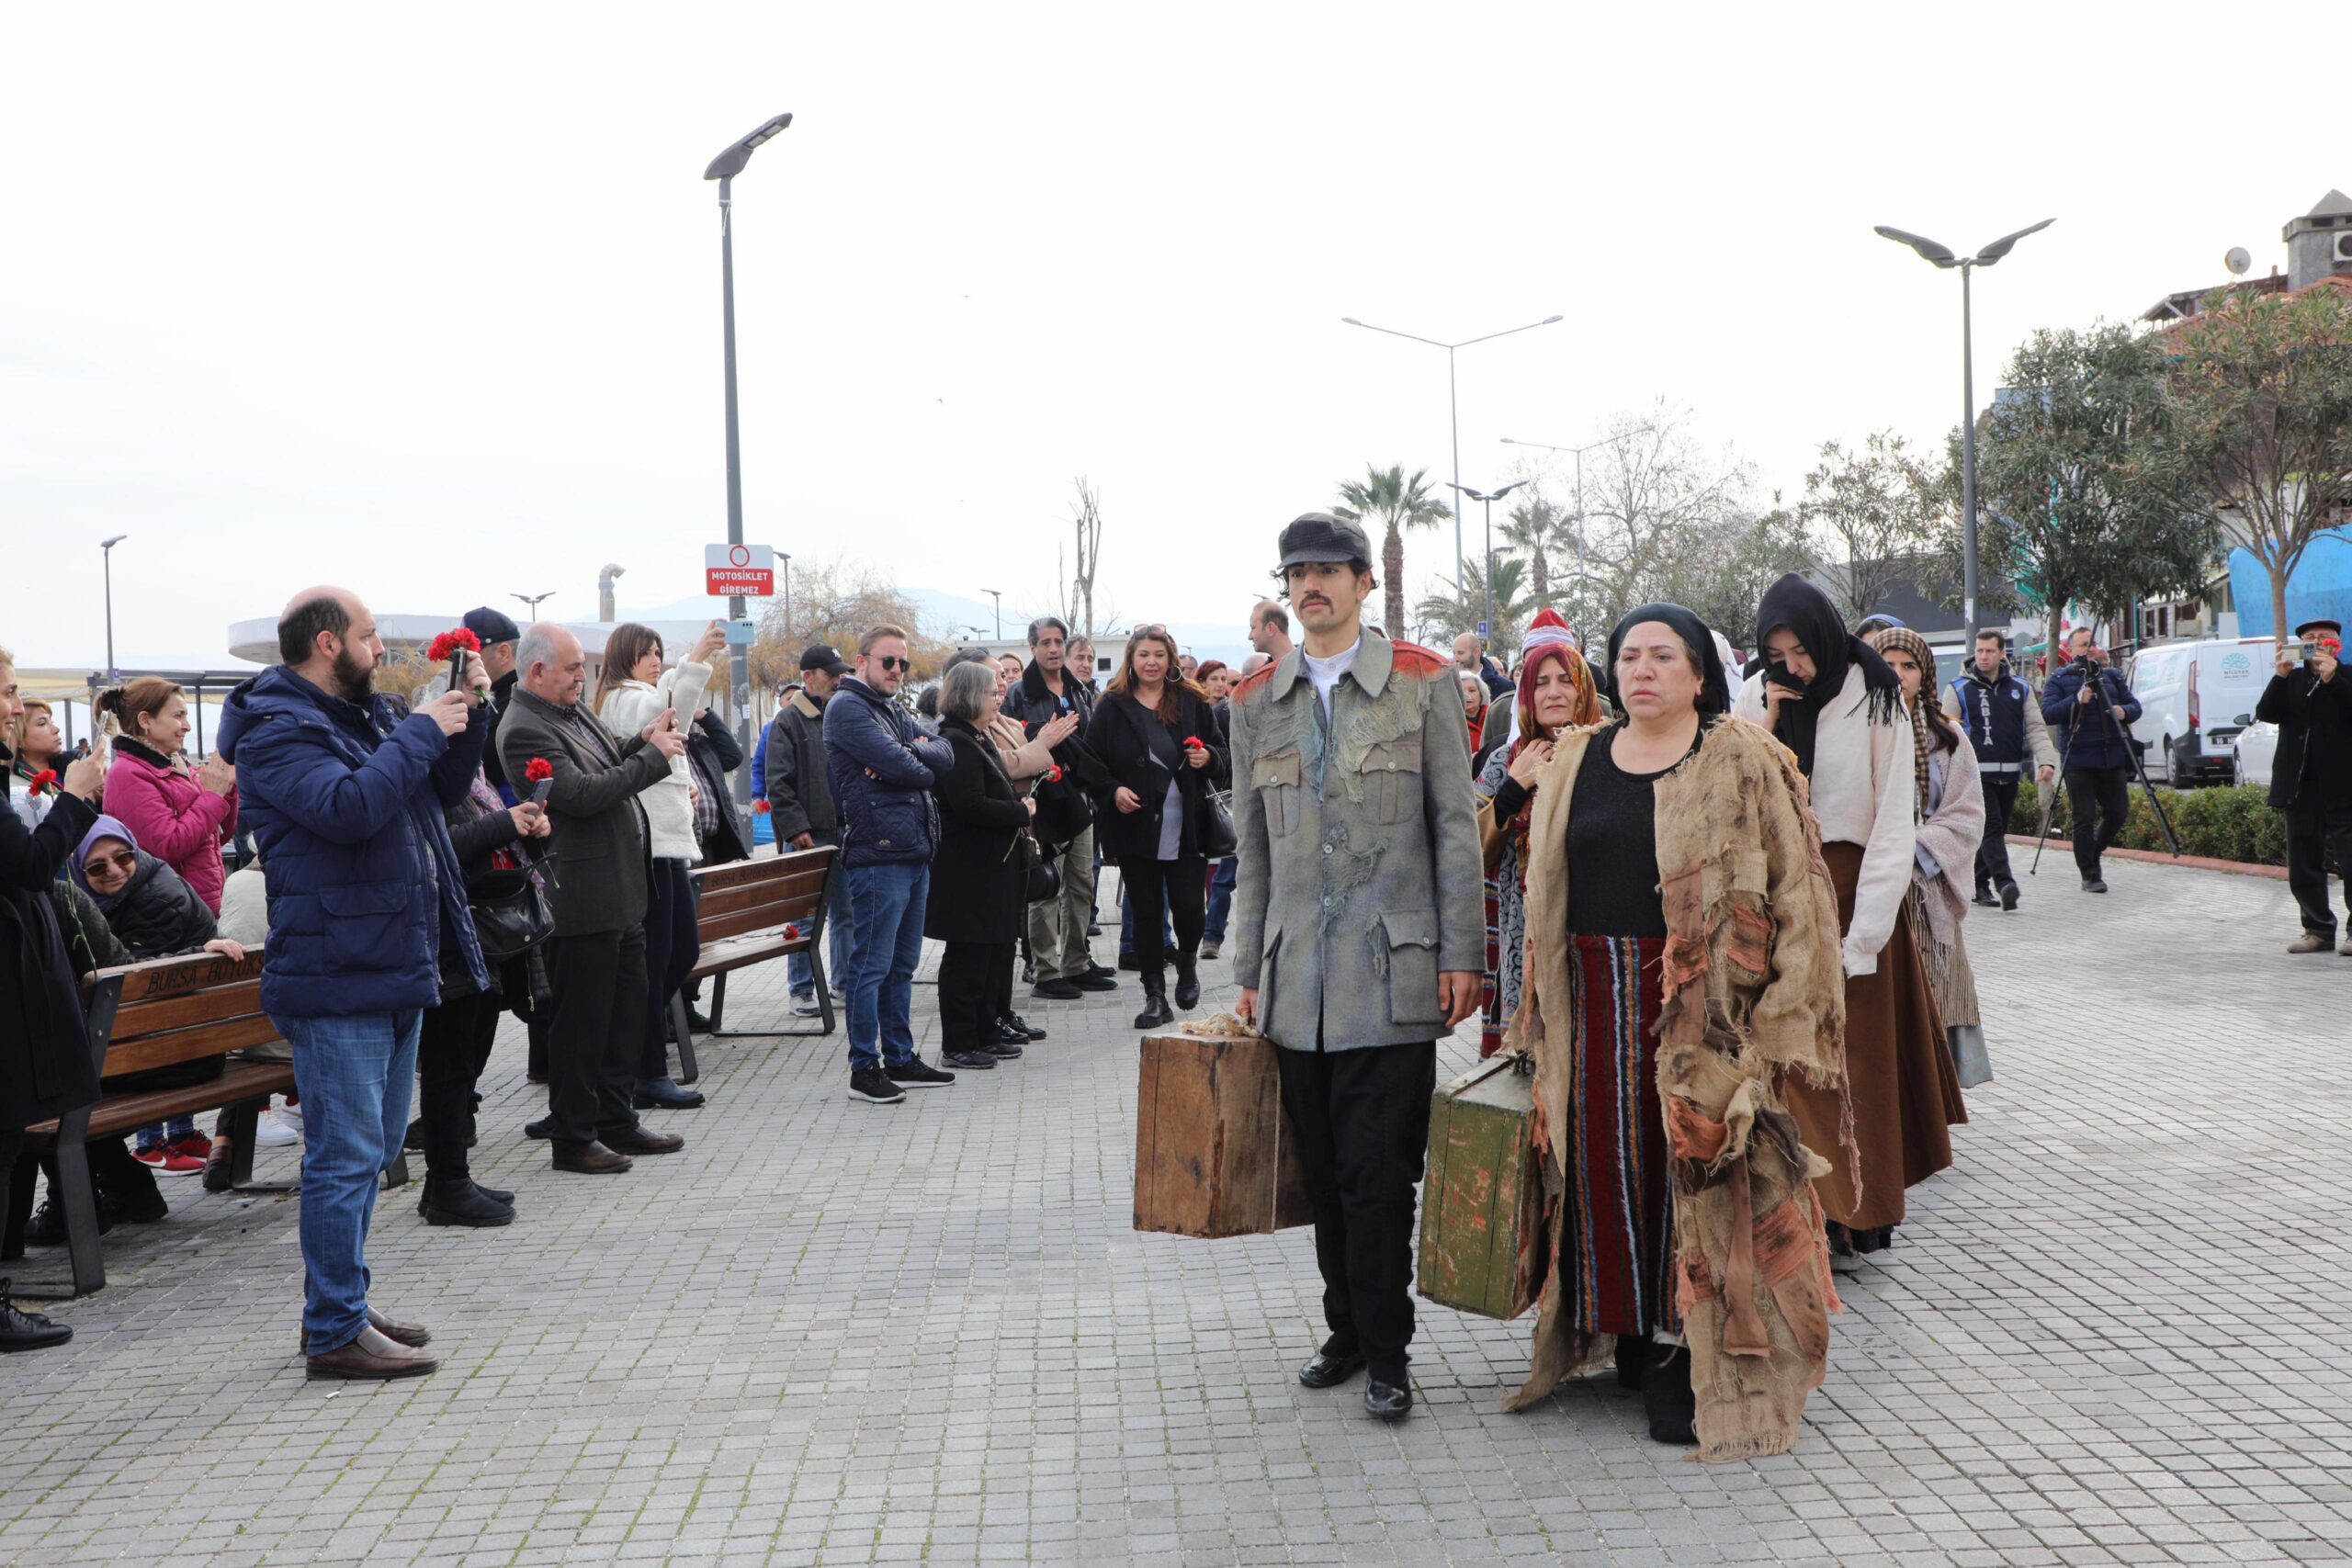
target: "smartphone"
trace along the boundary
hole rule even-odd
[[[529,798],[530,803],[543,807],[551,790],[553,780],[549,778],[538,781],[533,790]]]

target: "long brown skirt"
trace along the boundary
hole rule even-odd
[[[1905,1219],[1904,1190],[1952,1163],[1948,1126],[1967,1121],[1964,1103],[1926,969],[1910,931],[1907,900],[1873,974],[1846,980],[1846,1055],[1861,1180],[1859,1194],[1840,1140],[1838,1094],[1786,1079],[1782,1089],[1807,1147],[1832,1162],[1833,1170],[1815,1184],[1828,1218],[1857,1232],[1894,1225]],[[1831,841],[1822,848],[1838,899],[1841,934],[1850,928],[1863,850],[1856,844]]]

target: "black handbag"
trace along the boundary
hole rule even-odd
[[[1034,904],[1050,900],[1058,897],[1062,886],[1057,857],[1046,856],[1031,834],[1023,830],[1015,841],[1023,861],[1025,902]]]
[[[1211,862],[1238,854],[1238,842],[1229,807],[1229,792],[1209,789],[1202,792],[1195,804],[1195,833],[1201,855]]]
[[[478,942],[485,960],[492,964],[507,962],[529,953],[554,934],[555,916],[537,876],[527,870],[501,868],[482,873],[469,885],[468,897]],[[537,869],[552,874],[552,855],[536,862]]]

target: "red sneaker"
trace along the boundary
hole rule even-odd
[[[138,1161],[159,1175],[182,1177],[200,1175],[205,1168],[204,1157],[190,1156],[184,1148],[185,1140],[164,1144],[134,1155]]]
[[[169,1145],[174,1151],[195,1158],[200,1162],[209,1158],[212,1139],[200,1132],[193,1132],[184,1137],[172,1141]]]

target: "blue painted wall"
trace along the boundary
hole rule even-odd
[[[2335,529],[2317,534],[2307,547],[2289,581],[2286,600],[2290,626],[2311,618],[2330,617],[2352,626],[2352,529]],[[2228,560],[2241,637],[2273,637],[2269,579],[2262,564],[2245,549],[2233,549]]]

